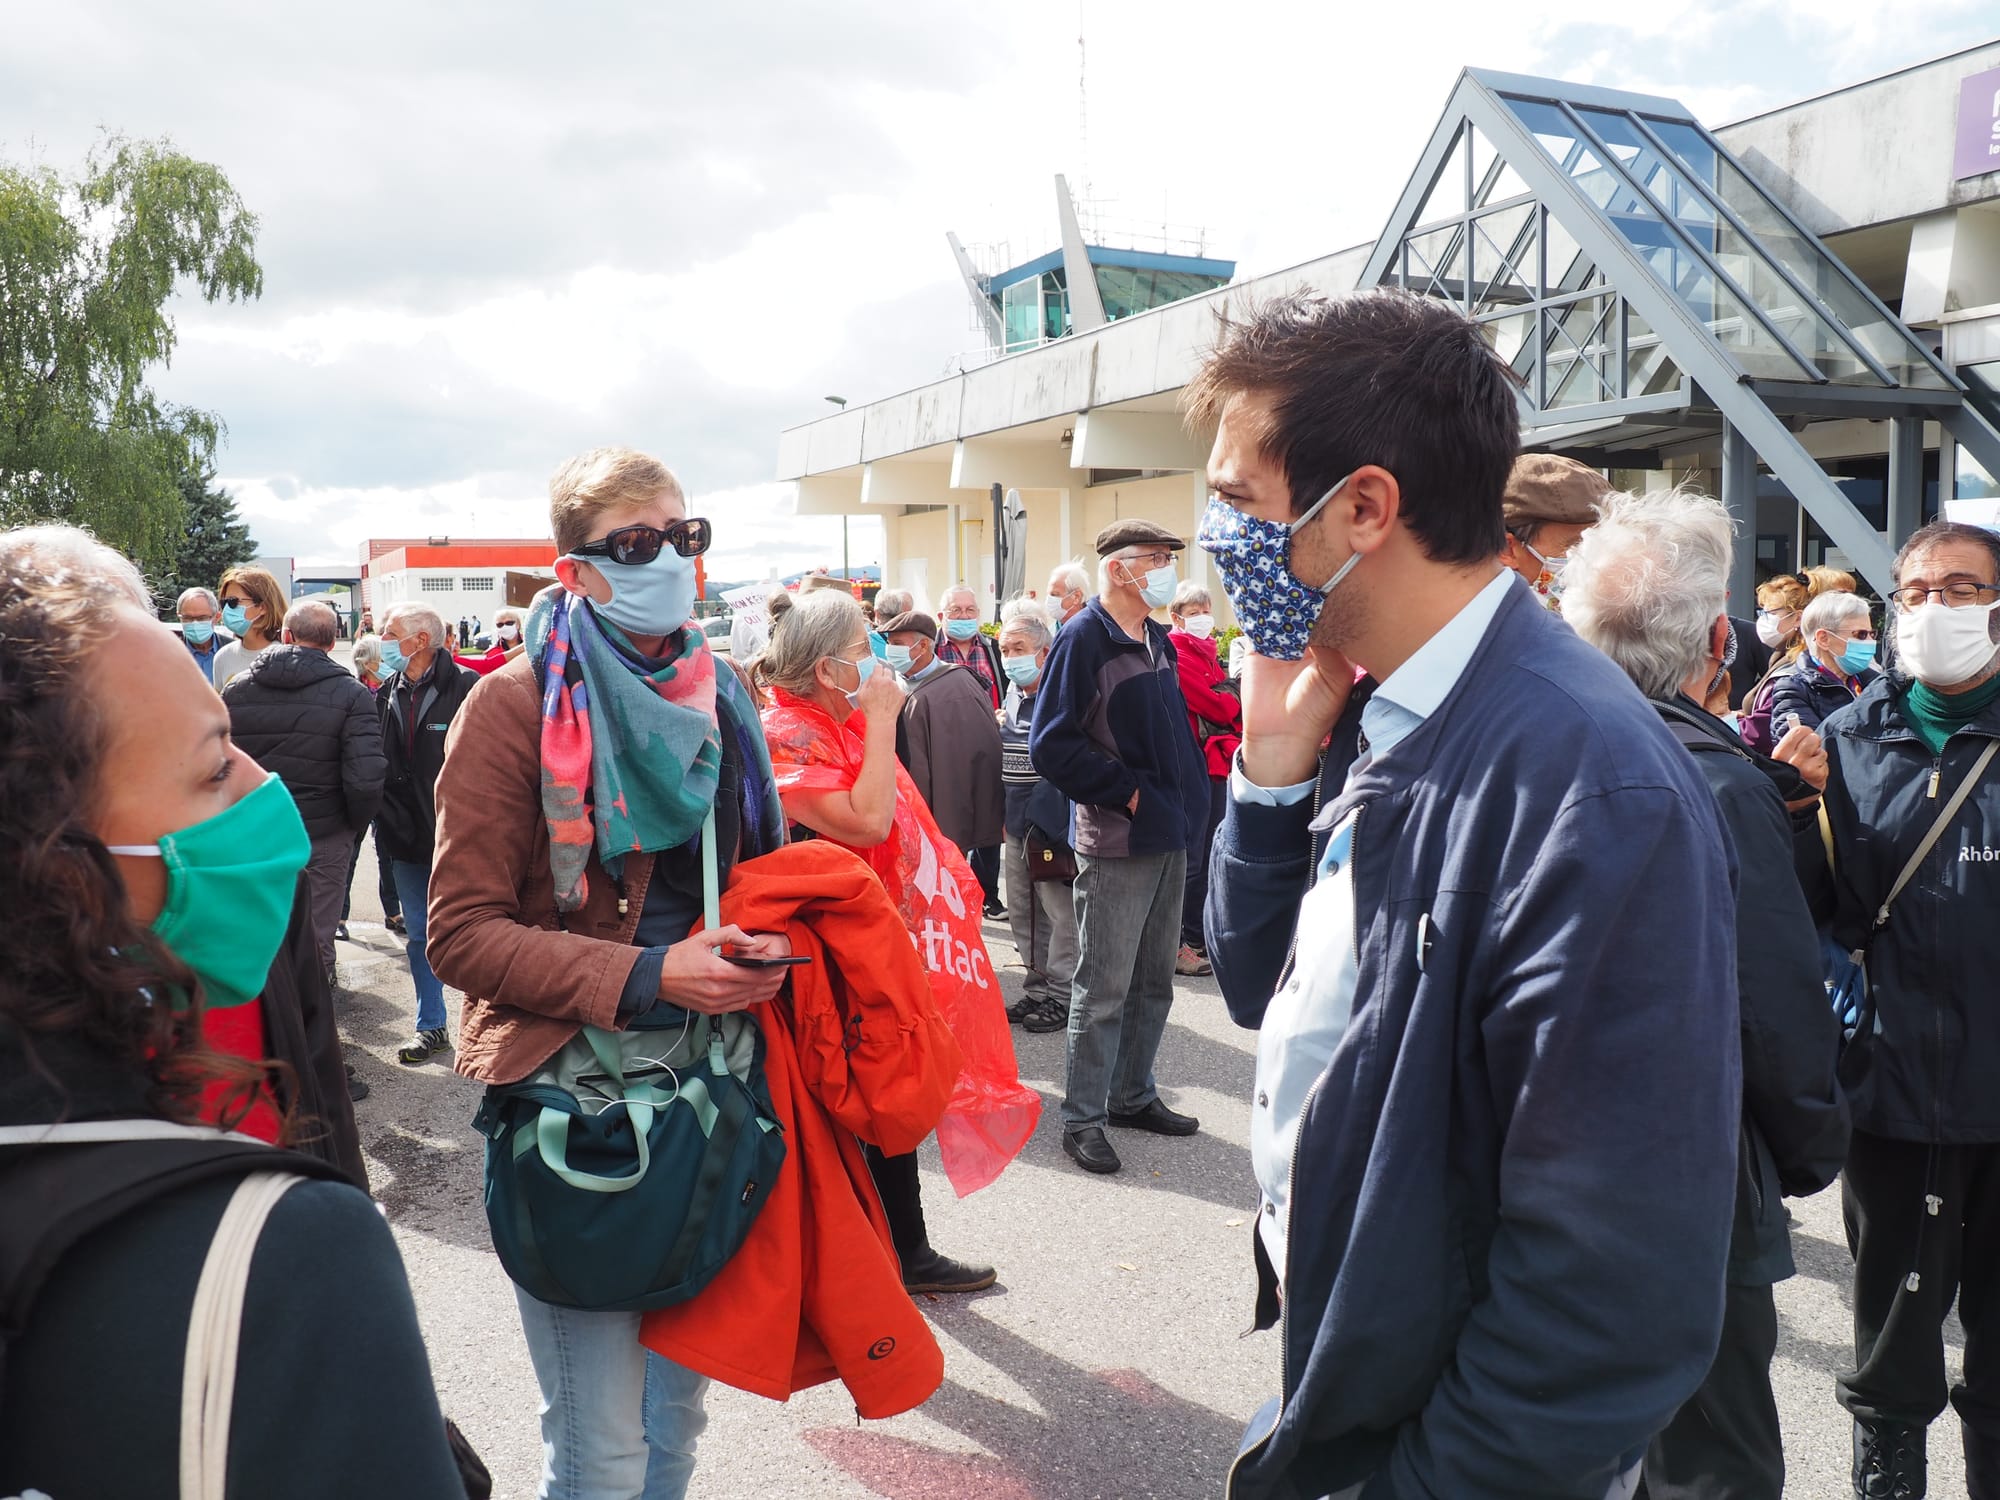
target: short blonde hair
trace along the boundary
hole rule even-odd
[[[602,447],[585,452],[564,464],[550,480],[550,522],[559,555],[567,555],[586,543],[597,518],[605,512],[642,505],[666,495],[685,503],[685,494],[675,475],[660,460],[626,447]]]

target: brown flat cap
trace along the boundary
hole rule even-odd
[[[1504,525],[1509,529],[1546,522],[1591,526],[1599,519],[1595,507],[1613,488],[1599,472],[1573,459],[1544,453],[1523,454],[1513,464],[1503,495]]]
[[[897,615],[877,628],[885,637],[904,632],[914,632],[925,636],[935,641],[939,634],[937,622],[930,614],[912,610]]]
[[[1175,551],[1183,550],[1187,544],[1184,539],[1156,523],[1142,519],[1135,518],[1115,522],[1100,531],[1095,540],[1095,551],[1101,557],[1106,557],[1126,547],[1138,545],[1156,546]]]

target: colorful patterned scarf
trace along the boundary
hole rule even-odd
[[[615,874],[628,853],[652,853],[681,846],[697,835],[716,798],[721,761],[715,661],[699,629],[685,627],[668,638],[674,649],[665,665],[649,666],[617,627],[599,617],[582,599],[557,586],[536,597],[526,626],[527,645],[543,685],[541,747],[542,803],[549,830],[551,868],[559,910],[576,911],[584,903],[586,871],[592,852]]]

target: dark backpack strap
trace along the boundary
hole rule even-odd
[[[9,1206],[0,1227],[0,1390],[5,1390],[7,1350],[29,1324],[36,1297],[55,1266],[85,1238],[146,1204],[207,1181],[270,1170],[353,1185],[338,1167],[316,1158],[247,1140],[190,1138],[53,1144],[12,1148],[0,1173],[0,1198]]]

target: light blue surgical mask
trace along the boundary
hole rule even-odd
[[[944,627],[949,637],[955,641],[967,641],[980,633],[980,622],[975,618],[970,619],[948,619],[944,621]]]
[[[192,645],[205,645],[212,639],[214,631],[213,620],[183,621],[182,631],[184,638]]]
[[[890,668],[900,674],[907,674],[912,668],[912,651],[909,647],[889,642],[885,647],[884,659]]]
[[[665,546],[650,563],[623,565],[605,557],[570,558],[574,562],[587,563],[596,568],[612,589],[612,598],[603,604],[592,601],[591,607],[598,615],[629,634],[639,636],[663,636],[689,623],[696,592],[695,561],[681,556],[672,546]]]
[[[1849,676],[1857,676],[1871,667],[1876,657],[1878,643],[1874,639],[1846,641],[1846,647],[1837,658],[1840,669]]]
[[[1011,683],[1025,690],[1038,679],[1041,669],[1033,655],[1004,657],[1002,661],[1003,668]]]
[[[403,671],[407,664],[407,660],[397,640],[385,638],[380,643],[380,663],[384,674],[392,674]]]
[[[887,643],[886,638],[880,632],[872,631],[869,634],[869,643],[872,654],[878,659],[882,659],[886,657]]]
[[[1141,591],[1141,597],[1150,607],[1157,608],[1165,607],[1172,602],[1177,582],[1177,570],[1171,563],[1161,568],[1148,570]]]
[[[858,709],[858,700],[860,688],[869,680],[877,669],[879,664],[877,657],[871,654],[857,660],[836,657],[835,660],[854,668],[857,673],[857,688],[845,695],[851,708]]]
[[[248,627],[248,622],[245,609],[239,605],[226,605],[222,612],[222,622],[229,631],[240,638],[246,634]]]

